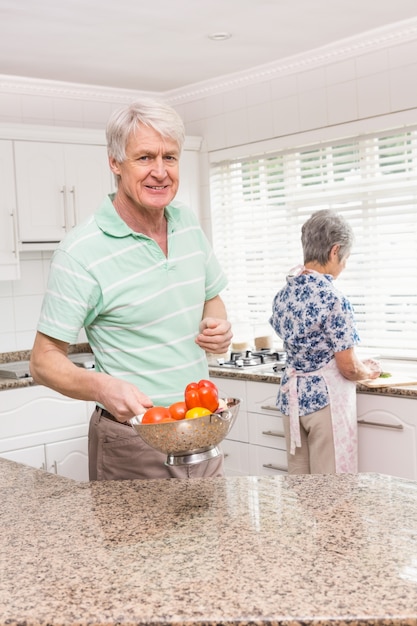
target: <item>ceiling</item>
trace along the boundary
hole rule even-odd
[[[417,0],[123,0],[0,0],[0,74],[143,91],[165,92],[244,71],[321,48],[335,42],[417,16]],[[230,40],[212,41],[207,35],[224,32],[232,34]]]

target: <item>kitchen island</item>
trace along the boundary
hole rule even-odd
[[[176,625],[216,626],[220,624],[295,625],[417,626],[417,482],[375,474],[238,477],[209,479],[80,483],[0,459],[1,526],[0,553],[0,626],[83,625],[89,626]]]

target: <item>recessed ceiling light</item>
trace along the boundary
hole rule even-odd
[[[231,38],[231,33],[227,32],[216,32],[209,35],[207,36],[211,39],[217,41],[221,41],[226,40]]]

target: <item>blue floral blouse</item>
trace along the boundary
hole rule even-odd
[[[359,342],[352,306],[347,298],[335,288],[332,275],[313,273],[289,276],[285,287],[277,293],[274,299],[270,324],[281,339],[288,358],[287,365],[303,372],[312,372],[326,365],[333,358],[334,353],[349,349]],[[297,383],[299,415],[306,415],[321,409],[329,404],[329,398],[325,381],[321,375],[298,377]],[[277,399],[277,406],[283,414],[289,415],[289,406],[288,391],[282,390],[289,378],[284,371]]]

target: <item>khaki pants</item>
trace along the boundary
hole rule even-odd
[[[211,460],[187,466],[177,466],[169,467],[165,465],[166,455],[156,450],[145,443],[132,427],[117,423],[101,415],[99,411],[95,410],[90,421],[88,446],[89,464],[89,480],[157,479],[166,478],[185,478],[220,477],[224,476],[222,455]]]
[[[287,450],[288,468],[288,474],[320,474],[335,473],[335,453],[331,414],[329,404],[326,407],[316,412],[300,417],[301,448],[297,447],[294,455],[290,454],[290,437],[289,416],[284,416],[284,426]]]

